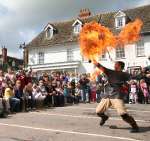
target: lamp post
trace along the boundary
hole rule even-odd
[[[22,50],[23,54],[23,66],[25,69],[25,61],[24,50],[26,45],[25,42],[19,45],[19,49]]]

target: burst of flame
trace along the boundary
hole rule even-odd
[[[117,36],[113,35],[113,33],[107,28],[98,23],[94,22],[91,22],[84,25],[80,33],[80,38],[79,36],[80,42],[80,50],[83,57],[89,60],[93,60],[96,61],[101,54],[102,56],[103,51],[105,52],[107,51],[107,47],[110,47],[111,49],[121,45],[123,48],[127,44],[133,43],[139,40],[140,36],[140,32],[142,25],[142,21],[138,19],[137,19],[133,22],[131,22],[127,24]],[[100,72],[98,73],[97,69],[93,74],[92,79],[96,77]]]
[[[135,21],[127,24],[122,30],[117,37],[118,41],[117,40],[118,44],[122,44],[123,46],[127,44],[130,44],[136,42],[140,39],[140,34],[139,34],[141,30],[141,28],[143,24],[141,20],[137,19]]]
[[[92,73],[91,73],[90,77],[91,81],[95,81],[97,76],[103,73],[103,69],[95,68],[94,72]]]
[[[111,33],[109,29],[95,22],[93,22],[85,24],[80,34],[80,50],[83,56],[87,59],[94,60],[92,59],[96,60],[97,57],[101,54],[102,54],[102,51],[105,51],[106,47],[109,46],[115,46],[116,42],[116,39],[114,35],[113,37],[113,33]]]

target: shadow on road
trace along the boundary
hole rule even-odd
[[[111,129],[115,129],[126,130],[130,130],[132,128],[130,127],[119,127],[115,125],[110,125],[112,126],[106,125],[104,125],[110,128]],[[139,133],[142,133],[150,131],[150,126],[146,127],[141,127],[140,125],[139,130],[138,134]]]

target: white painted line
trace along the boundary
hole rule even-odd
[[[82,135],[89,136],[98,137],[109,138],[121,140],[136,141],[142,141],[140,140],[139,140],[131,138],[121,137],[117,136],[113,136],[101,134],[87,133],[81,132],[69,131],[65,130],[61,130],[46,128],[40,128],[36,127],[26,126],[16,124],[12,124],[0,123],[1,127],[2,126],[14,127],[27,129],[38,130],[42,131],[57,132],[71,134]]]
[[[90,116],[86,116],[74,115],[67,114],[55,113],[39,112],[33,112],[30,114],[36,114],[43,115],[56,116],[66,117],[79,118],[93,119],[101,119],[98,117],[92,116],[94,117]],[[150,121],[142,120],[136,120],[134,121],[146,123],[150,123]],[[121,120],[123,119],[117,118],[111,118],[111,117],[108,119],[113,120]]]
[[[58,109],[78,109],[91,110],[95,110],[96,108],[97,107],[93,108],[89,108],[83,107],[73,106],[71,107],[58,107]],[[142,112],[146,113],[150,113],[150,111],[140,110],[133,110],[127,109],[127,111],[140,112],[141,113]],[[108,109],[114,111],[116,110],[114,109]]]

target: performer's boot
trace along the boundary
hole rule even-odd
[[[121,115],[122,119],[126,122],[131,125],[132,128],[130,132],[133,133],[139,132],[139,128],[136,122],[133,117],[128,115],[129,114],[123,114],[125,115]]]
[[[101,117],[100,126],[103,126],[108,119],[109,117],[103,113],[97,113],[98,116]]]

